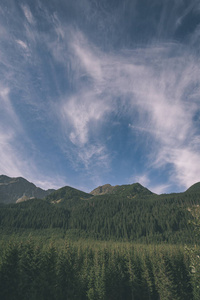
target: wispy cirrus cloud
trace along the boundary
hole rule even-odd
[[[87,92],[82,91],[81,93],[65,101],[61,107],[60,116],[61,114],[63,123],[69,122],[72,126],[71,133],[70,131],[69,137],[72,143],[76,145],[84,145],[88,142],[90,130],[92,126],[99,122],[103,122],[103,116],[109,109],[108,105],[100,99],[98,100],[98,96],[95,92],[91,92],[87,91]]]
[[[21,6],[25,16],[27,20],[30,24],[34,24],[35,22],[34,18],[28,5],[23,5]]]
[[[74,163],[83,164],[86,169],[91,171],[92,167],[97,167],[98,165],[104,168],[109,166],[109,156],[105,146],[99,138],[98,131],[104,121],[105,114],[108,113],[109,109],[108,105],[99,99],[95,92],[88,92],[82,91],[77,94],[68,99],[69,98],[64,98],[59,108],[58,115],[59,119],[61,123],[64,134],[74,146],[73,150],[75,155],[71,155]]]
[[[34,147],[25,130],[13,106],[10,96],[11,90],[7,87],[3,87],[1,84],[0,89],[0,104],[1,108],[0,113],[0,149],[1,153],[0,166],[0,173],[10,176],[15,177],[21,176],[33,182],[37,185],[45,189],[50,188],[58,188],[66,184],[62,176],[55,175],[54,179],[46,174],[45,177],[42,173],[38,173],[38,169],[35,162],[33,155],[28,154],[28,148],[32,148]]]
[[[180,186],[186,187],[198,180],[200,173],[196,167],[197,163],[200,159],[199,153],[190,145],[198,135],[198,125],[193,120],[199,100],[200,73],[197,66],[198,56],[186,47],[183,51],[178,43],[167,43],[146,48],[107,55],[94,47],[78,32],[78,38],[72,40],[72,46],[75,50],[74,58],[79,64],[79,77],[76,84],[80,86],[83,76],[86,84],[83,91],[74,96],[72,100],[66,98],[66,103],[61,106],[63,118],[62,122],[70,125],[68,129],[69,138],[73,144],[81,146],[85,145],[89,147],[90,121],[94,120],[102,127],[102,121],[106,114],[116,113],[120,110],[131,118],[133,114],[131,127],[133,131],[142,130],[149,134],[155,144],[154,152],[150,156],[149,167],[158,168],[171,164],[171,181],[175,179]]]
[[[23,129],[22,128],[19,120],[15,112],[11,102],[9,92],[10,94],[9,88],[4,88],[6,87],[1,86],[0,97],[1,109],[0,114],[1,118],[0,125],[0,142],[1,152],[0,169],[3,174],[8,174],[12,173],[15,176],[21,176],[23,171],[22,170],[23,160],[18,158],[17,150],[14,146],[17,135],[21,133]]]
[[[175,153],[184,151],[194,157],[195,149],[189,145],[198,134],[196,129],[197,125],[193,120],[199,95],[199,73],[196,62],[198,57],[189,46],[182,48],[182,44],[169,42],[157,43],[137,49],[120,51],[112,53],[105,53],[96,46],[79,30],[61,23],[57,14],[48,17],[54,26],[55,34],[54,39],[46,39],[48,46],[57,62],[61,62],[68,73],[67,79],[73,88],[73,92],[64,94],[60,91],[60,103],[57,110],[62,128],[72,145],[71,150],[76,152],[76,156],[79,163],[92,166],[92,160],[97,161],[98,155],[94,156],[88,150],[96,145],[96,154],[98,149],[103,149],[99,159],[110,157],[105,140],[97,143],[93,135],[91,123],[96,129],[112,125],[108,116],[120,114],[127,115],[130,121],[132,118],[131,127],[134,133],[143,130],[151,137],[155,148],[153,153],[147,157],[149,168],[157,168],[169,164],[173,166],[172,177],[176,178],[180,185],[186,186],[190,184],[186,175],[178,176],[182,172],[176,159]],[[192,4],[181,10],[180,17],[176,19],[176,12],[182,8],[182,3],[176,3],[173,13],[173,32],[182,25],[186,16],[196,7],[197,3]],[[168,12],[168,5],[163,10],[160,26],[165,23]],[[193,175],[190,181],[198,180],[199,173],[194,170]],[[193,158],[191,165],[196,163]],[[108,122],[105,126],[104,118]],[[164,154],[169,151],[169,155]]]
[[[0,85],[8,89],[2,89],[1,98],[4,115],[1,123],[4,128],[8,124],[6,131],[0,133],[3,153],[9,157],[19,155],[17,150],[22,135],[26,145],[30,136],[31,151],[24,150],[23,154],[38,166],[37,155],[45,156],[46,148],[59,149],[65,158],[63,162],[69,161],[78,174],[80,169],[97,182],[101,181],[106,171],[110,172],[112,165],[118,163],[115,159],[115,153],[119,158],[124,147],[129,156],[122,158],[131,161],[130,165],[137,165],[138,156],[137,143],[139,139],[145,150],[143,154],[144,163],[142,167],[135,166],[135,173],[147,175],[138,178],[141,182],[162,192],[169,189],[174,179],[179,186],[186,187],[198,180],[200,175],[197,166],[200,159],[199,152],[199,113],[200,85],[199,58],[198,54],[200,29],[196,21],[190,24],[188,32],[185,36],[187,45],[181,41],[186,22],[191,21],[190,13],[199,14],[199,4],[197,0],[187,5],[181,1],[155,3],[149,6],[148,15],[144,12],[138,1],[126,1],[113,7],[111,3],[99,3],[84,1],[84,5],[62,3],[63,13],[56,4],[49,6],[38,1],[34,9],[26,4],[19,4],[15,15],[7,23],[7,15],[2,5],[0,5],[2,16],[0,23],[0,41],[1,45],[0,56],[1,67],[0,74]],[[164,170],[168,168],[167,182],[156,187],[152,177],[152,170]],[[28,174],[28,167],[19,156],[17,171]],[[122,127],[132,134],[125,141]],[[44,138],[46,145],[40,146]],[[14,164],[14,160],[10,159],[10,166]],[[12,125],[6,123],[6,116]],[[79,13],[84,6],[83,14]]]
[[[21,40],[16,40],[16,41],[23,49],[27,49],[28,47],[26,43]]]

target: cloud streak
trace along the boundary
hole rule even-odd
[[[171,181],[175,179],[180,186],[187,187],[200,178],[200,172],[196,167],[200,157],[199,153],[190,146],[198,134],[196,125],[193,120],[198,105],[199,95],[200,73],[198,67],[198,57],[189,49],[182,50],[181,45],[174,43],[167,43],[146,48],[123,52],[113,55],[107,55],[94,47],[78,32],[78,38],[72,41],[72,46],[75,50],[75,60],[80,62],[81,73],[78,84],[83,76],[88,83],[84,89],[71,99],[67,99],[61,108],[63,112],[63,123],[70,123],[69,137],[72,143],[81,147],[89,142],[90,126],[90,121],[96,121],[100,127],[105,114],[118,113],[117,109],[128,115],[133,115],[131,125],[134,131],[138,129],[150,134],[155,143],[154,156],[152,152],[149,167],[159,168],[168,164],[172,165]]]
[[[29,7],[27,5],[23,5],[21,6],[25,16],[28,22],[28,23],[33,24],[35,23],[34,18],[31,12]]]
[[[10,92],[8,88],[4,88],[1,86],[0,98],[1,108],[0,117],[1,115],[0,128],[0,142],[1,152],[0,169],[3,174],[8,174],[12,173],[14,177],[15,176],[22,176],[23,160],[20,160],[17,154],[15,147],[13,146],[14,142],[17,137],[17,135],[21,133],[22,129],[21,125],[10,100]]]

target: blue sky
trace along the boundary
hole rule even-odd
[[[194,183],[200,181],[200,6],[199,0],[125,0],[121,1],[115,0],[58,0],[41,1],[1,0],[0,7],[0,168],[0,173],[13,177],[22,176],[43,188],[58,188],[62,186],[69,185],[88,192],[100,185],[108,183],[113,185],[139,182],[156,193],[182,192]]]

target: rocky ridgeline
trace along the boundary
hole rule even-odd
[[[37,187],[32,183],[21,177],[13,178],[4,175],[0,175],[0,203],[13,203],[25,201],[32,198],[38,198],[42,199],[54,191],[55,190],[44,190],[38,187]]]

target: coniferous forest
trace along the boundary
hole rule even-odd
[[[93,195],[85,193],[69,187],[65,187],[53,192],[44,199],[31,199],[20,203],[0,204],[0,299],[75,299],[94,299],[167,300],[195,300],[200,299],[200,240],[199,219],[200,189],[198,183],[184,193],[159,195],[154,194],[138,184],[116,187],[106,194]]]

